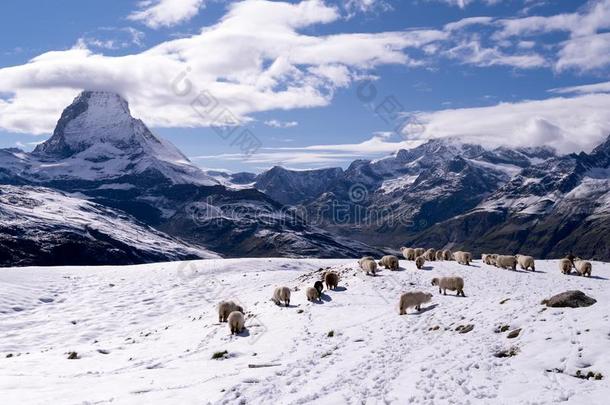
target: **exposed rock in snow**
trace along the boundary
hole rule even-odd
[[[588,296],[581,291],[575,290],[567,291],[553,296],[547,299],[543,300],[543,304],[544,304],[548,307],[566,307],[573,308],[584,307],[588,307],[596,303],[598,301],[593,298]]]

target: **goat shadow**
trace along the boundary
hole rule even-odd
[[[323,303],[332,301],[332,299],[328,294],[322,293],[321,292],[319,300],[312,301],[313,303],[318,304],[323,304]]]
[[[437,295],[445,297],[463,298],[467,298],[469,296],[464,296],[458,295],[454,293],[443,294],[442,292]]]
[[[511,269],[507,269],[507,270],[518,273],[526,273],[530,272],[530,271],[518,269],[513,270]]]
[[[296,308],[300,305],[289,304],[287,307],[285,304],[274,304],[278,307],[285,308]]]
[[[516,269],[514,270],[510,268],[505,268],[495,267],[494,265],[494,269],[516,273],[532,273],[532,271],[529,271],[520,269]],[[542,273],[544,272],[539,272]]]
[[[244,327],[244,329],[242,329],[242,331],[234,335],[241,337],[246,337],[250,336],[250,334],[249,329]]]
[[[420,315],[424,313],[432,310],[438,306],[438,304],[436,303],[422,308],[418,311],[416,312],[408,313],[408,315]]]
[[[347,290],[348,289],[342,286],[338,286],[336,287],[335,288],[335,289],[329,291],[342,292]]]
[[[573,272],[569,274],[569,276],[586,278],[604,280],[608,280],[607,278],[595,275],[592,275],[589,277],[579,275],[577,272]]]

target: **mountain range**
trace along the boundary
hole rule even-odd
[[[64,110],[51,137],[29,153],[16,149],[0,149],[0,265],[117,264],[213,257],[350,257],[396,251],[401,245],[472,250],[475,255],[484,251],[526,252],[546,259],[572,252],[588,258],[609,260],[610,220],[610,138],[592,152],[560,156],[551,148],[488,148],[451,139],[437,139],[379,160],[355,160],[347,169],[331,168],[298,171],[275,167],[259,174],[202,171],[172,144],[154,135],[143,122],[132,117],[127,102],[118,94],[85,90]]]
[[[12,215],[10,203],[0,206],[0,239],[11,242],[1,244],[0,265],[93,264],[122,262],[126,263],[199,258],[211,255],[234,256],[350,257],[366,252],[377,255],[381,252],[359,242],[334,236],[323,230],[308,224],[265,194],[254,189],[238,190],[226,187],[193,164],[172,144],[155,136],[141,121],[132,117],[127,102],[119,95],[107,92],[83,91],[63,112],[51,137],[29,153],[16,149],[0,149],[0,194],[10,195],[20,191],[20,198],[29,199],[28,194],[35,192],[38,200],[44,200],[45,189],[51,201],[59,193],[77,210],[89,211],[92,205],[101,210],[95,215],[65,215],[62,220],[46,211],[55,204],[37,203],[34,214],[26,210],[24,215],[54,216],[54,221],[42,227],[42,221],[25,219],[19,223],[2,221]],[[86,228],[97,232],[86,232],[92,246],[97,242],[101,248],[109,238],[125,244],[123,251],[138,251],[119,260],[79,251],[80,247],[70,242],[80,233],[59,234],[53,230],[62,228],[79,229],[82,236]],[[144,245],[127,240],[117,231],[115,236],[104,227],[102,212],[107,212],[109,219],[120,215],[146,236]],[[49,244],[66,247],[61,255],[32,253],[37,249],[42,249]],[[172,251],[166,251],[156,238],[176,241]]]
[[[484,252],[526,252],[540,258],[556,258],[571,253],[598,260],[610,260],[610,249],[607,242],[610,238],[610,136],[590,153],[559,155],[551,147],[517,148],[498,147],[490,149],[452,139],[434,139],[411,150],[399,150],[392,156],[374,161],[356,160],[345,170],[338,168],[299,171],[276,167],[252,177],[252,186],[281,202],[292,206],[316,224],[334,234],[352,238],[389,251],[400,246],[432,246],[437,248],[466,249],[478,255]]]

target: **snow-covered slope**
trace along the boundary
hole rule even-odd
[[[136,263],[172,260],[219,257],[206,249],[192,246],[153,229],[121,212],[46,188],[38,187],[0,185],[0,266],[19,265],[94,264],[106,263],[111,264]]]
[[[355,260],[236,259],[172,263],[128,267],[42,268],[2,269],[0,280],[0,403],[136,403],[361,404],[550,404],[605,404],[610,394],[610,356],[607,349],[610,324],[610,264],[593,262],[593,278],[560,275],[557,261],[537,261],[537,273],[502,270],[475,261],[469,268],[452,262],[434,262],[417,272],[412,262],[401,261],[401,272],[382,271],[378,277],[366,277],[356,270]],[[247,309],[246,332],[231,338],[226,324],[219,324],[215,306],[222,299],[237,299]],[[303,292],[326,266],[341,272],[340,289],[325,292],[321,303],[308,303]],[[545,308],[539,301],[552,295],[576,288],[598,300],[588,308]],[[418,313],[411,309],[407,315],[399,316],[396,307],[400,292],[418,290],[434,293],[433,300]],[[456,274],[464,277],[466,298],[440,295],[429,283],[433,277]],[[278,307],[269,301],[274,286],[286,285],[294,289],[290,308]],[[602,380],[576,378],[590,373],[603,375]],[[213,353],[227,350],[226,359],[212,360]],[[518,338],[508,339],[508,332],[521,328]],[[513,350],[514,357],[496,357],[500,352]],[[78,359],[68,360],[69,352],[76,352]],[[458,332],[470,324],[471,332]]]

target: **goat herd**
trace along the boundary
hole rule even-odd
[[[463,265],[470,265],[473,256],[470,252],[416,248],[401,247],[401,252],[404,258],[409,261],[414,261],[417,269],[422,269],[426,261],[449,261],[453,260]],[[499,268],[516,270],[518,264],[522,270],[535,271],[535,262],[533,256],[516,255],[482,254],[481,260],[486,264],[495,266]],[[238,334],[244,329],[245,321],[243,308],[232,301],[222,301],[218,306],[219,322],[228,322],[231,334]],[[379,266],[393,271],[399,269],[399,257],[392,255],[386,255],[378,262],[371,256],[362,257],[358,262],[360,270],[367,275],[375,276]],[[306,288],[305,293],[307,300],[312,302],[321,300],[325,282],[327,290],[334,290],[338,286],[339,274],[333,271],[324,271],[322,275],[322,279],[315,282],[313,287]],[[418,312],[423,304],[428,302],[432,299],[432,294],[419,291],[403,293],[400,297],[399,304],[399,315],[405,315],[408,308],[415,308]],[[592,263],[570,255],[559,261],[560,271],[564,274],[570,274],[574,268],[580,276],[591,276]],[[431,285],[439,287],[439,293],[446,294],[447,290],[456,291],[458,296],[464,296],[464,279],[458,276],[448,277],[432,278]],[[275,289],[271,300],[278,305],[290,306],[291,288],[283,286]]]

